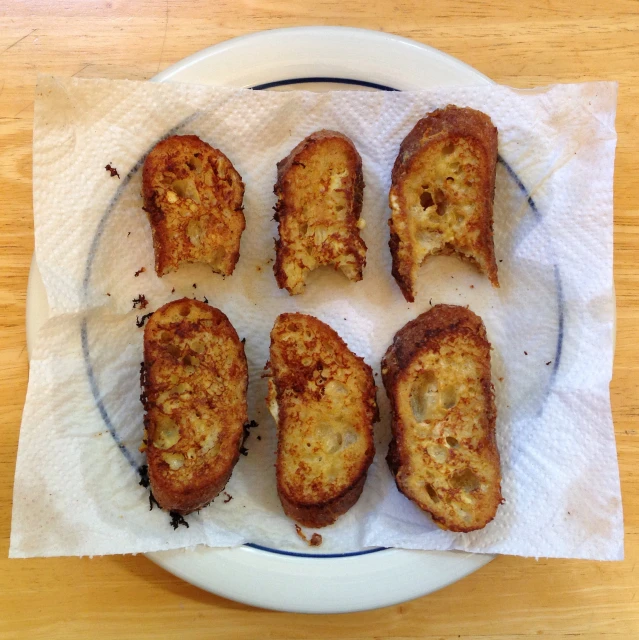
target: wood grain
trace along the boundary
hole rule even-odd
[[[403,638],[509,640],[528,638],[639,639],[639,575],[634,572],[639,556],[639,398],[636,393],[639,370],[639,342],[636,338],[639,315],[639,111],[639,3],[635,0],[540,0],[516,3],[504,0],[454,2],[450,0],[317,0],[311,3],[282,0],[142,0],[65,0],[5,0],[0,6],[0,358],[0,401],[3,435],[0,452],[0,638],[234,638]],[[498,82],[523,87],[550,83],[602,79],[619,80],[618,145],[615,179],[615,275],[618,309],[617,351],[611,391],[621,473],[626,526],[626,560],[620,564],[502,557],[463,581],[430,596],[376,612],[331,616],[305,616],[261,611],[216,597],[178,580],[143,557],[74,558],[7,560],[14,465],[28,372],[25,342],[25,294],[33,244],[31,153],[34,86],[38,72],[69,76],[146,79],[187,55],[228,38],[264,29],[313,24],[354,26],[388,31],[424,42],[465,61]]]

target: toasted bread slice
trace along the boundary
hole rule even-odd
[[[145,438],[150,486],[155,499],[162,508],[184,515],[205,506],[224,488],[238,459],[243,435],[243,426],[247,421],[247,399],[248,369],[243,345],[231,323],[221,311],[199,301],[184,298],[167,304],[156,311],[147,322],[144,333],[144,361],[142,369],[143,400],[145,408]]]
[[[275,218],[279,223],[279,239],[275,242],[276,256],[274,271],[279,288],[285,288],[291,295],[303,293],[307,274],[320,266],[332,266],[353,281],[360,281],[366,261],[366,246],[359,233],[364,224],[360,217],[362,206],[364,184],[361,159],[352,141],[344,135],[335,131],[323,130],[312,134],[295,147],[287,157],[278,163],[278,179],[274,189],[277,199]]]
[[[466,308],[447,305],[437,305],[407,324],[397,333],[382,362],[383,381],[391,404],[393,438],[390,445],[387,460],[399,490],[430,515],[439,526],[452,531],[467,532],[482,528],[493,519],[501,501],[499,453],[495,442],[495,425],[496,413],[490,369],[490,347],[482,320]]]
[[[278,316],[271,333],[269,390],[267,399],[270,410],[277,423],[278,443],[276,469],[278,493],[285,513],[303,526],[322,527],[331,524],[356,503],[363,489],[367,471],[374,457],[373,422],[378,420],[375,385],[371,369],[361,358],[353,354],[334,330],[314,317],[297,313],[291,313]]]
[[[436,110],[419,121],[403,141],[393,169],[389,201],[391,212],[389,223],[391,231],[390,247],[393,261],[392,272],[407,301],[414,301],[416,276],[419,266],[431,255],[454,253],[473,264],[486,275],[495,287],[499,287],[493,242],[493,205],[497,152],[497,130],[487,115],[469,108],[460,108],[449,105],[444,109]]]
[[[209,265],[213,271],[225,275],[231,275],[239,258],[240,239],[246,224],[242,208],[244,185],[239,174],[225,155],[193,135],[168,137],[157,144],[147,156],[143,170],[143,191],[144,207],[151,225],[155,255],[155,269],[160,277],[186,263],[203,263]]]

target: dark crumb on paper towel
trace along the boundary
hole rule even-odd
[[[203,298],[203,302],[206,304],[209,304],[208,298],[205,295]]]
[[[547,366],[551,364],[552,362],[553,361],[549,361],[545,363],[546,365]]]
[[[141,267],[139,270],[134,273],[134,277],[137,277],[142,273],[146,271],[145,267]]]
[[[144,325],[146,321],[152,314],[152,312],[151,312],[140,317],[136,316],[136,326],[141,329]]]
[[[173,287],[171,291],[172,294],[175,293],[175,288]]]
[[[527,357],[528,353],[527,351],[526,351],[524,351],[524,355],[526,355]]]
[[[246,338],[242,338],[241,343],[244,345],[246,342]]]
[[[152,492],[150,492],[149,495],[149,510],[152,511],[155,504],[158,508],[161,508],[159,504],[156,500]]]
[[[261,437],[259,434],[257,437],[258,442],[259,441],[261,441]]]
[[[223,502],[225,503],[223,504],[229,503],[233,498],[233,496],[232,496],[225,491],[224,490],[224,494],[226,497]]]
[[[127,234],[127,236],[128,238],[131,234],[130,230]]]
[[[133,306],[134,309],[138,308],[139,309],[145,309],[148,305],[148,301],[145,296],[144,294],[139,294],[138,297],[132,300]]]
[[[250,434],[250,429],[255,428],[259,426],[255,420],[251,420],[251,421],[243,425],[243,436],[242,443],[240,447],[240,453],[245,456],[249,455],[248,454],[248,449],[244,445]]]
[[[137,469],[141,479],[140,480],[139,485],[145,488],[149,487],[148,469],[148,465],[142,465]]]
[[[197,288],[197,284],[195,283],[194,282],[192,286],[195,290]]]
[[[181,525],[186,526],[184,527],[189,528],[189,524],[186,521],[182,515],[175,511],[170,511],[169,514],[171,518],[170,523],[174,530],[177,530],[178,526]]]
[[[111,297],[111,294],[108,292],[105,294],[110,297]]]
[[[115,177],[117,176],[120,180],[120,176],[116,168],[111,165],[112,164],[107,164],[104,169],[108,172],[109,172],[111,177]]]
[[[320,546],[322,543],[322,536],[317,533],[313,533],[310,540],[306,536],[299,525],[295,524],[296,533],[300,538],[310,546]]]

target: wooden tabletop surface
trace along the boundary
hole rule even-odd
[[[634,571],[639,555],[639,400],[636,391],[639,374],[639,164],[639,2],[635,0],[465,0],[316,0],[309,2],[281,0],[4,0],[0,5],[0,401],[3,436],[0,440],[0,637],[5,638],[255,638],[425,638],[436,639],[613,638],[617,640],[639,638],[639,573]],[[625,513],[625,561],[610,563],[501,557],[468,578],[438,592],[404,604],[370,612],[341,615],[310,616],[263,611],[232,602],[200,590],[163,571],[143,556],[8,560],[13,477],[21,416],[28,376],[25,330],[26,287],[33,248],[31,161],[34,88],[38,72],[66,76],[147,79],[191,53],[230,38],[260,30],[301,25],[340,25],[382,30],[415,39],[457,57],[498,82],[520,87],[604,79],[620,82],[617,122],[618,140],[615,177],[615,276],[618,320],[615,370],[611,390]]]

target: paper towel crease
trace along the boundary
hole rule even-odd
[[[376,455],[361,499],[334,525],[323,530],[322,552],[349,551],[375,546],[602,559],[623,558],[623,519],[608,387],[612,370],[614,310],[612,271],[612,187],[615,145],[615,83],[560,85],[525,91],[499,86],[437,88],[421,92],[265,92],[194,85],[40,77],[37,89],[34,130],[34,209],[37,262],[47,293],[51,316],[39,332],[33,351],[16,468],[10,553],[12,557],[133,553],[197,546],[233,546],[248,542],[285,549],[306,549],[279,505],[274,478],[275,425],[265,409],[266,384],[260,375],[268,358],[269,332],[278,313],[300,310],[328,322],[379,374],[379,363],[396,330],[437,302],[467,305],[484,319],[492,346],[492,370],[498,411],[497,438],[501,455],[504,499],[495,520],[480,531],[462,535],[443,531],[397,491],[384,459],[390,437],[388,400],[378,381],[381,422],[375,426]],[[143,334],[135,319],[181,296],[204,298],[224,311],[245,341],[250,374],[249,417],[258,421],[225,492],[208,507],[186,518],[190,526],[172,530],[166,513],[149,509],[148,490],[140,485],[142,421],[139,381]],[[401,141],[421,115],[450,103],[485,110],[500,130],[494,228],[501,289],[494,290],[484,277],[453,257],[435,257],[420,269],[416,303],[406,303],[390,274],[387,197],[392,166]],[[305,294],[293,297],[278,289],[272,272],[276,165],[303,137],[320,128],[337,129],[353,139],[363,159],[365,183],[362,235],[368,247],[364,280],[355,284],[329,269],[311,273]],[[202,265],[190,265],[160,279],[154,273],[151,235],[140,197],[142,162],[153,144],[170,133],[193,133],[224,151],[244,178],[246,224],[235,274],[223,279]],[[144,311],[132,309],[132,300],[143,293],[151,304]],[[122,179],[110,177],[105,165],[116,166]]]

